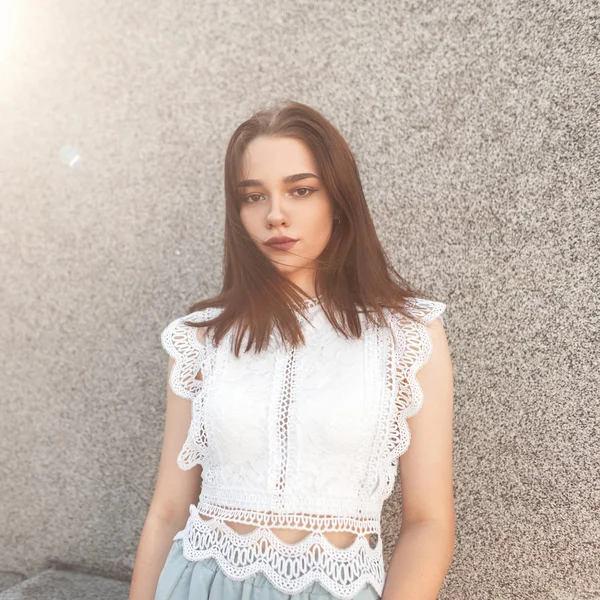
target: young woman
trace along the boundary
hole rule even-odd
[[[353,155],[339,131],[319,113],[306,105],[289,101],[256,113],[234,131],[225,156],[225,229],[224,280],[220,295],[197,303],[165,327],[160,338],[170,357],[165,430],[157,483],[139,544],[129,600],[301,600],[344,598],[396,600],[435,600],[444,579],[454,551],[452,460],[453,379],[450,355],[441,317],[445,306],[408,285],[388,263],[370,216]],[[403,522],[386,572],[381,539],[381,508],[393,489],[399,466],[401,475]]]

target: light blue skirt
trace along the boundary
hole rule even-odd
[[[259,572],[241,581],[232,580],[225,575],[214,558],[209,558],[198,561],[188,561],[183,554],[183,539],[178,539],[173,542],[158,582],[154,600],[314,600],[336,600],[336,597],[329,592],[318,582],[314,582],[298,594],[289,595],[274,587],[264,574]],[[380,600],[380,596],[370,584],[353,597],[357,600]]]

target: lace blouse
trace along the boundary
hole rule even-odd
[[[385,580],[381,535],[381,511],[394,486],[400,455],[407,450],[411,439],[407,419],[419,412],[424,397],[415,374],[427,362],[432,348],[426,325],[445,312],[445,303],[411,297],[410,309],[423,325],[387,309],[385,326],[369,324],[361,313],[362,338],[347,340],[332,327],[316,298],[305,301],[308,319],[300,319],[306,341],[300,348],[285,349],[278,331],[272,334],[268,349],[256,355],[253,350],[236,358],[231,349],[233,330],[228,332],[217,348],[208,332],[203,343],[197,338],[197,329],[183,324],[212,318],[222,309],[209,307],[175,319],[161,333],[162,346],[174,360],[169,383],[174,393],[192,402],[192,418],[187,438],[176,460],[182,471],[202,464],[202,486],[197,505],[190,504],[187,524],[173,539],[182,539],[184,556],[193,562],[213,556],[227,576],[238,581],[260,571],[283,593],[297,594],[315,580],[340,600],[354,597],[369,582],[381,597]],[[357,534],[350,547],[337,547],[322,534],[329,531],[348,531]],[[288,527],[310,532],[297,543],[285,543],[270,528]],[[250,533],[240,534],[223,521],[255,525]]]

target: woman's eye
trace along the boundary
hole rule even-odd
[[[309,193],[304,194],[300,194],[300,197],[305,197],[311,194],[315,190],[308,188],[304,187],[302,188],[298,188],[295,190],[293,191],[298,192],[302,190],[303,190]]]
[[[259,194],[249,194],[251,195],[247,195],[244,199],[245,202],[248,202],[250,198],[256,197],[261,195]]]

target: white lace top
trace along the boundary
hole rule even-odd
[[[209,308],[174,319],[161,333],[162,345],[174,361],[169,386],[178,395],[192,401],[192,419],[187,439],[176,460],[183,471],[202,464],[202,485],[198,503],[189,507],[190,514],[185,528],[172,539],[182,539],[185,558],[195,561],[213,556],[227,576],[238,581],[260,571],[282,592],[295,595],[316,580],[336,598],[352,598],[370,582],[381,597],[385,580],[380,519],[383,501],[390,495],[397,475],[399,456],[409,447],[410,433],[406,419],[419,411],[424,396],[415,375],[430,357],[431,342],[425,325],[414,323],[398,313],[386,312],[389,326],[373,326],[360,314],[364,332],[360,340],[346,339],[332,327],[316,299],[306,300],[308,319],[300,319],[307,344],[295,349],[284,349],[278,330],[272,334],[268,349],[256,355],[253,350],[236,358],[230,348],[234,331],[230,330],[217,348],[208,334],[202,344],[195,328],[184,325],[184,321],[198,322],[216,315],[221,309]],[[446,304],[412,297],[410,310],[426,325],[445,312]],[[298,543],[285,543],[271,529],[285,526],[311,532]],[[349,547],[337,547],[322,534],[328,531],[348,531],[358,534]],[[249,533],[240,534],[223,521],[246,523],[257,527]],[[374,534],[375,544],[363,535]]]

